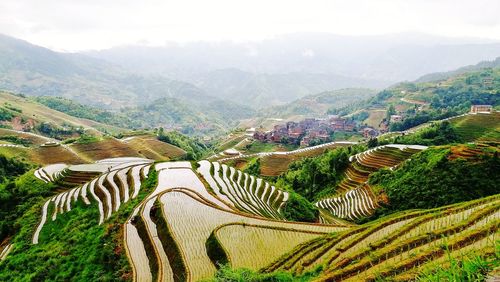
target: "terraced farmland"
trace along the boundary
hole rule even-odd
[[[89,171],[102,171],[99,175],[82,185],[71,188],[48,199],[42,208],[40,221],[31,241],[38,245],[40,233],[48,220],[56,221],[63,212],[71,215],[72,206],[78,201],[99,211],[99,224],[105,222],[127,202],[137,196],[144,180],[153,170],[157,177],[156,187],[133,209],[123,226],[123,245],[132,268],[134,281],[199,281],[214,276],[219,264],[226,263],[235,268],[247,268],[264,272],[283,270],[300,274],[324,265],[320,280],[375,279],[376,275],[408,277],[417,268],[424,268],[432,261],[439,261],[445,257],[441,245],[449,243],[455,255],[458,249],[471,250],[490,250],[500,222],[500,195],[442,208],[399,213],[361,226],[326,220],[327,216],[322,217],[322,223],[302,223],[285,221],[280,211],[287,204],[288,194],[260,179],[217,162],[200,161],[195,171],[190,162],[165,162],[152,165],[139,159],[104,159],[96,164],[65,167],[61,165],[47,168],[40,172],[56,176],[67,170],[83,171],[86,166]],[[322,211],[335,211],[328,216],[352,219],[370,214],[376,205],[367,185],[360,185],[341,196],[321,203]],[[352,158],[357,165],[372,169],[397,165],[396,155],[402,160],[423,147],[385,146],[362,153]],[[50,234],[44,234],[43,238],[50,238]]]
[[[366,183],[370,174],[381,168],[393,168],[408,158],[413,154],[425,149],[425,146],[411,145],[399,145],[392,144],[377,147],[355,155],[350,158],[350,163],[345,173],[345,177],[337,187],[337,192],[341,195],[322,199],[315,204],[321,211],[320,221],[325,223],[332,222],[331,216],[352,220],[363,217],[370,216],[378,206],[375,198],[371,189]]]
[[[323,236],[299,245],[292,251],[262,269],[265,273],[280,270],[292,271],[296,274],[301,274],[320,265],[324,265],[324,270],[318,281],[373,281],[378,278],[399,277],[406,281],[414,279],[415,275],[434,262],[442,262],[447,260],[449,256],[459,256],[467,251],[474,251],[485,254],[494,251],[495,242],[498,238],[498,229],[500,225],[500,197],[497,195],[478,200],[435,209],[400,213],[375,222],[352,228],[348,231],[332,235]]]
[[[147,177],[150,165],[148,162],[138,164],[130,162],[129,166],[123,167],[125,165],[117,166],[115,169],[103,174],[84,184],[62,192],[48,199],[43,206],[41,213],[41,218],[32,240],[34,244],[38,243],[39,234],[49,217],[53,221],[57,220],[58,215],[71,211],[71,205],[80,200],[87,205],[91,205],[92,202],[96,202],[99,210],[99,225],[110,217],[112,213],[117,211],[122,203],[126,202],[131,198],[135,198],[140,188],[141,180]],[[63,169],[63,165],[45,167],[34,172],[36,176],[37,173],[42,181],[53,181],[53,178],[48,177],[47,169],[52,169],[54,175],[60,174]],[[51,215],[48,211],[52,211]]]
[[[127,144],[119,141],[113,138],[108,138],[103,140],[86,144],[75,144],[71,145],[71,148],[84,158],[95,161],[107,158],[121,157],[125,156],[134,157],[142,157],[139,153],[130,148]]]
[[[153,277],[161,281],[170,281],[175,280],[169,273],[174,273],[190,281],[196,281],[210,277],[215,273],[217,263],[221,262],[218,257],[212,254],[228,250],[227,258],[231,264],[257,269],[273,259],[279,257],[285,250],[290,250],[297,244],[327,233],[346,229],[348,227],[328,225],[306,224],[269,220],[264,218],[237,213],[218,207],[194,191],[187,188],[171,188],[160,193],[146,201],[145,205],[154,200],[159,208],[149,217],[143,213],[139,216],[132,217],[127,224],[136,225],[137,235],[143,243],[144,249],[139,248],[135,245],[129,245],[128,249],[136,274],[137,281],[140,277],[147,278],[139,273],[148,273],[142,269],[147,267],[132,258],[141,258],[141,253],[147,253],[152,250],[159,253],[148,255],[148,259],[157,261],[148,264]],[[171,271],[164,271],[165,262],[162,250],[166,252]],[[266,249],[265,253],[255,252],[256,244]],[[240,244],[242,239],[254,239],[247,244]],[[151,234],[158,234],[159,242]],[[249,253],[253,253],[253,257],[248,257]],[[174,247],[175,251],[167,250]]]
[[[450,120],[450,121],[456,129],[458,135],[462,138],[464,142],[481,141],[493,141],[497,142],[500,138],[500,112],[494,112],[490,114],[473,114],[467,115],[454,119]]]
[[[451,160],[459,158],[463,159],[472,160],[477,159],[484,155],[490,155],[500,151],[500,147],[499,149],[498,146],[489,146],[483,143],[474,143],[476,144],[458,145],[450,147],[451,153],[447,158]]]
[[[52,164],[54,165],[49,165],[42,168],[38,169],[34,172],[35,177],[47,183],[49,182],[53,182],[58,178],[61,176],[61,172],[68,166],[65,164]]]
[[[217,162],[200,161],[198,171],[208,184],[215,195],[234,210],[268,218],[283,219],[280,210],[289,197],[288,193],[280,190],[261,179],[235,169],[224,164],[220,164]]]
[[[326,149],[330,149],[342,146],[348,146],[356,144],[358,142],[352,142],[345,141],[341,142],[332,142],[310,147],[303,148],[292,151],[278,152],[267,152],[241,155],[229,157],[215,158],[219,162],[226,163],[244,160],[254,158],[260,158],[261,162],[261,175],[266,176],[277,176],[279,175],[288,169],[289,164],[296,160],[303,159],[301,158],[316,156],[322,154]]]
[[[175,281],[185,279],[192,281],[211,277],[215,273],[217,264],[221,262],[216,253],[227,252],[226,257],[232,265],[257,269],[262,267],[299,244],[319,236],[349,228],[343,225],[328,225],[285,222],[279,210],[287,203],[288,194],[260,179],[216,162],[201,161],[196,173],[189,162],[167,162],[155,164],[154,170],[158,175],[157,186],[135,209],[124,225],[124,244],[137,281]],[[149,163],[139,163],[132,158],[125,162],[119,159],[104,160],[95,164],[67,167],[63,165],[46,167],[39,170],[37,174],[51,175],[51,181],[61,176],[63,170],[83,171],[85,167],[89,172],[101,169],[102,173],[83,185],[68,189],[46,200],[41,211],[41,217],[32,239],[32,244],[38,244],[41,232],[46,222],[58,220],[58,216],[64,213],[71,215],[72,206],[78,201],[99,210],[99,225],[109,219],[123,204],[137,195],[143,180],[151,170]],[[266,249],[261,253],[255,254],[256,247]],[[249,240],[247,244],[233,244],[242,240]],[[115,164],[108,169],[103,169],[102,165]]]
[[[172,158],[180,157],[186,154],[186,152],[178,147],[172,145],[158,140],[155,136],[149,136],[137,136],[123,139],[123,142],[129,145],[132,149],[136,151],[143,156],[150,159],[161,160],[168,160]]]

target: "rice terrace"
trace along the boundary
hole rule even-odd
[[[492,0],[418,1],[375,0],[287,1],[61,1],[5,0],[0,3],[0,282],[78,281],[173,282],[278,282],[339,281],[500,282],[500,32],[500,2]]]

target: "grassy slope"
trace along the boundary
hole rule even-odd
[[[463,140],[464,142],[481,141],[491,141],[500,142],[500,112],[496,112],[492,114],[485,114],[469,115],[451,120],[451,122],[456,129],[457,132]]]
[[[65,123],[73,124],[74,126],[88,128],[95,134],[100,134],[100,130],[106,130],[109,132],[117,132],[121,129],[111,126],[85,119],[76,118],[58,111],[49,108],[43,105],[19,96],[13,95],[9,93],[0,91],[0,105],[7,103],[22,110],[21,116],[35,120],[39,122],[50,122],[61,126]]]
[[[34,163],[43,165],[63,162],[74,164],[88,162],[89,160],[75,154],[61,146],[53,147],[45,147],[39,146],[50,140],[53,140],[40,135],[18,132],[8,129],[0,129],[0,136],[4,137],[7,136],[14,136],[29,143],[27,146],[19,148],[7,147],[0,147],[0,153],[9,157],[14,157]]]
[[[183,156],[187,153],[180,148],[170,144],[163,142],[159,141],[155,136],[147,135],[141,135],[143,136],[138,136],[127,142],[126,142],[131,148],[147,158],[158,160],[166,160]]]
[[[405,112],[419,106],[424,110],[432,110],[441,109],[454,111],[458,113],[462,113],[467,112],[471,104],[491,104],[498,108],[500,101],[498,98],[498,92],[500,80],[500,68],[461,73],[438,81],[409,83],[407,82],[398,84],[383,91],[369,101],[350,108],[345,109],[344,113],[347,114],[357,112],[361,110],[367,111],[371,116],[363,122],[376,128],[385,117],[385,111],[389,105],[394,105],[397,112]],[[483,85],[482,78],[491,77],[495,80],[492,86],[487,86]]]
[[[371,175],[369,181],[377,192],[388,197],[389,205],[377,212],[383,213],[388,211],[392,212],[418,208],[432,208],[464,201],[476,199],[495,194],[500,192],[496,184],[500,182],[500,178],[496,171],[500,170],[500,162],[498,158],[499,148],[495,147],[472,145],[459,145],[455,146],[448,146],[432,147],[413,156],[410,161],[394,170],[381,170]]]

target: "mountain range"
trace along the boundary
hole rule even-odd
[[[83,104],[113,111],[123,111],[140,120],[148,120],[143,126],[182,127],[187,132],[200,128],[229,128],[242,119],[251,117],[257,112],[273,112],[265,109],[276,105],[278,112],[286,114],[282,107],[293,107],[292,102],[308,96],[326,92],[331,96],[344,94],[332,90],[360,87],[380,89],[399,81],[410,79],[414,80],[427,73],[451,70],[483,60],[490,60],[500,55],[500,43],[467,39],[452,39],[425,35],[403,34],[382,36],[350,37],[325,34],[294,34],[258,42],[236,43],[210,43],[198,42],[181,45],[172,44],[162,47],[133,46],[119,47],[107,50],[72,53],[57,52],[0,34],[0,89],[31,96],[61,96]],[[342,96],[331,100],[340,102]],[[146,108],[149,118],[144,118]],[[289,114],[296,114],[295,108]]]
[[[123,46],[105,50],[85,52],[87,55],[120,65],[134,71],[150,74],[160,74],[176,79],[189,82],[203,89],[211,95],[261,108],[265,106],[284,104],[307,95],[344,88],[359,87],[382,89],[400,81],[413,80],[428,73],[447,71],[484,60],[490,60],[500,56],[500,43],[476,39],[450,38],[411,33],[374,36],[344,36],[321,33],[301,33],[280,36],[263,41],[238,43],[230,42],[209,43],[205,42],[193,42],[182,45],[171,43],[161,47],[135,46]]]

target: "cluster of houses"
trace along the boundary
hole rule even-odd
[[[309,146],[313,142],[317,144],[331,141],[333,132],[352,132],[356,131],[362,134],[364,138],[369,139],[374,138],[381,134],[389,131],[388,125],[391,123],[402,122],[405,118],[401,115],[390,115],[389,121],[381,122],[378,129],[367,126],[357,126],[355,121],[341,117],[337,115],[332,115],[324,119],[308,118],[298,122],[290,121],[283,124],[275,125],[273,129],[268,131],[261,131],[254,128],[247,132],[247,136],[253,136],[254,139],[263,142],[268,142],[288,144],[300,144],[300,146]],[[494,108],[490,105],[472,105],[469,113],[491,113]]]
[[[292,144],[299,144],[302,146],[309,146],[313,140],[323,143],[331,140],[332,132],[340,131],[353,132],[356,128],[356,124],[354,121],[343,118],[337,115],[332,115],[325,119],[308,118],[298,122],[291,121],[284,124],[275,125],[273,129],[269,131],[255,131],[253,135],[253,139],[263,142],[287,143]]]
[[[493,106],[491,105],[472,105],[470,111],[471,114],[486,113],[490,114],[491,113],[493,112]]]

